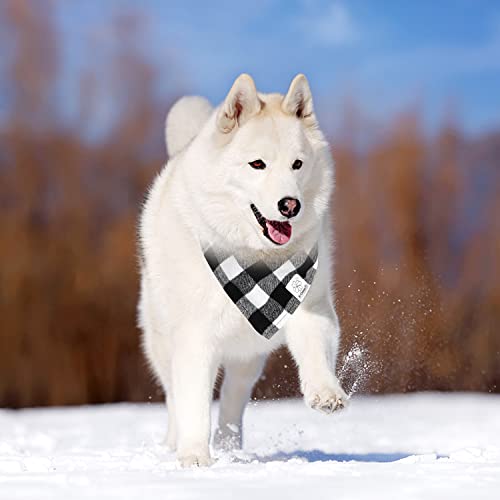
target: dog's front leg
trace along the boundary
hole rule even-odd
[[[336,314],[332,307],[328,305],[314,307],[308,307],[304,302],[294,314],[286,328],[286,334],[288,346],[298,365],[301,387],[306,404],[313,408],[326,413],[330,413],[345,406],[347,402],[347,397],[340,384],[335,374],[335,367],[340,331]]]
[[[174,409],[175,413],[177,437],[177,458],[183,467],[211,465],[212,461],[209,450],[210,430],[211,425],[210,415],[213,387],[218,366],[213,345],[208,342],[207,336],[193,335],[194,332],[183,328],[178,334],[172,358],[172,388],[175,400]]]

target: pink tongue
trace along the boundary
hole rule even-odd
[[[286,222],[282,223],[273,221],[274,225],[270,220],[266,220],[266,225],[269,237],[276,243],[281,245],[286,243],[290,240],[291,234],[291,225]]]

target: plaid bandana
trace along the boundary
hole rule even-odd
[[[248,262],[242,263],[233,255],[216,251],[212,246],[203,253],[210,267],[227,294],[259,334],[269,339],[284,325],[287,320],[295,311],[308,293],[318,266],[318,249],[317,244],[309,253],[299,252],[286,261],[273,264],[261,261]]]

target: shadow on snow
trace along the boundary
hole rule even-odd
[[[286,461],[297,458],[310,462],[325,462],[329,461],[344,462],[351,462],[382,463],[393,462],[415,455],[414,453],[404,453],[400,452],[388,453],[345,454],[331,453],[326,453],[320,450],[297,450],[289,453],[281,452],[269,456],[259,457],[259,461],[263,462],[280,461]]]

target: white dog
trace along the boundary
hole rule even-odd
[[[347,398],[334,373],[340,332],[332,301],[330,197],[333,185],[333,164],[328,145],[314,116],[311,92],[305,75],[295,76],[286,95],[258,93],[251,77],[245,74],[237,78],[223,103],[215,109],[202,97],[184,97],[175,104],[167,117],[166,139],[170,160],[154,182],[146,201],[140,222],[142,281],[139,314],[146,356],[165,391],[169,415],[167,445],[175,450],[182,466],[205,465],[212,463],[209,448],[211,426],[210,409],[215,378],[221,365],[225,371],[215,445],[227,448],[242,446],[242,416],[253,386],[260,374],[267,355],[286,342],[298,365],[302,390],[306,403],[313,408],[329,413],[345,405]],[[294,277],[294,294],[302,301],[297,308],[282,327],[261,335],[221,284],[204,253],[207,247],[221,249],[229,255],[236,255],[239,262],[283,262],[316,249],[314,281]]]

